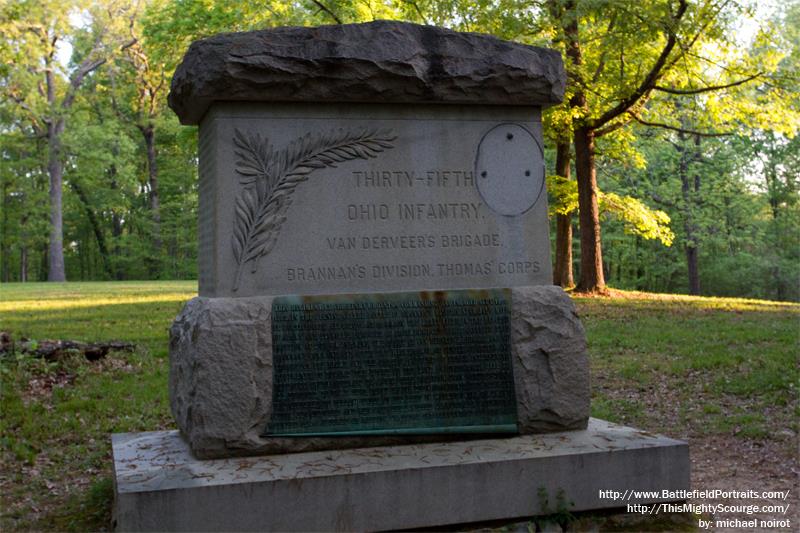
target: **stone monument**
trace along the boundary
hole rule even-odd
[[[170,334],[170,404],[180,432],[114,436],[118,524],[128,529],[254,529],[343,530],[412,528],[531,515],[541,512],[536,489],[562,491],[582,509],[614,506],[590,491],[634,484],[637,489],[686,488],[689,479],[686,444],[589,419],[589,374],[584,331],[567,294],[552,285],[540,109],[562,101],[565,75],[559,53],[488,37],[395,21],[364,24],[278,29],[216,36],[193,44],[173,77],[170,105],[184,124],[199,125],[200,296],[190,301],[176,320]]]

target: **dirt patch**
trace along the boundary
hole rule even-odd
[[[707,498],[690,500],[696,504],[720,504],[733,507],[737,510],[709,514],[713,524],[712,531],[741,531],[743,527],[725,527],[733,524],[731,520],[750,521],[755,519],[760,522],[791,520],[791,527],[784,529],[796,532],[800,519],[798,512],[800,488],[800,463],[797,456],[797,437],[785,438],[777,441],[744,439],[728,436],[709,436],[689,439],[692,468],[692,488],[700,490],[745,491],[769,492],[789,491],[788,497],[720,499]],[[764,512],[763,507],[789,504],[788,513]],[[774,523],[772,527],[758,527],[749,529],[776,531],[780,529]],[[760,511],[749,513],[747,507],[754,511],[757,507]]]
[[[70,385],[75,381],[76,375],[62,370],[60,370],[52,374],[47,374],[34,377],[29,379],[25,393],[25,398],[28,402],[32,399],[38,399],[50,397],[54,389],[63,388]]]
[[[711,521],[712,527],[707,531],[741,531],[743,527],[726,527],[740,521],[774,521],[771,527],[743,528],[750,530],[782,530],[775,524],[788,519],[792,525],[785,531],[796,531],[800,522],[800,462],[798,455],[800,440],[796,432],[789,428],[796,405],[765,405],[748,397],[729,395],[716,395],[712,398],[707,391],[708,383],[713,374],[702,372],[690,372],[680,378],[664,376],[645,385],[637,386],[607,371],[598,370],[593,377],[595,393],[603,399],[637,405],[639,409],[632,415],[621,415],[619,422],[687,441],[689,445],[692,470],[692,490],[707,491],[716,489],[728,492],[766,492],[789,491],[787,498],[696,498],[689,501],[694,504],[731,506],[719,512],[704,513],[702,519]],[[748,438],[741,435],[741,428],[734,424],[726,433],[710,426],[734,412],[747,412],[757,415],[767,434],[766,438]],[[712,401],[721,411],[715,415],[704,413],[704,405]],[[788,514],[777,510],[764,510],[765,506],[773,506],[789,504]]]

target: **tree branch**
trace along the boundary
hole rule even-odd
[[[9,91],[4,93],[9,99],[13,101],[22,109],[28,113],[31,125],[37,137],[41,137],[46,133],[46,129],[41,126],[39,122],[39,119],[36,114],[26,101],[16,93]]]
[[[430,22],[429,21],[420,8],[417,2],[412,0],[405,0],[405,3],[410,4],[414,9],[420,17],[422,21],[426,24],[430,24]]]
[[[669,124],[646,121],[642,119],[634,113],[629,112],[633,119],[643,125],[653,127],[658,127],[685,134],[694,135],[698,135],[702,137],[716,137],[729,136],[734,134],[734,132],[725,132],[719,133],[707,132],[703,132],[692,130],[670,125]]]
[[[628,118],[608,125],[595,131],[595,137],[601,137],[625,126],[631,122],[632,118]]]
[[[656,193],[650,192],[649,195],[652,200],[659,204],[664,205],[670,207],[675,207],[675,203],[671,201],[665,199]]]
[[[653,89],[677,41],[676,35],[672,28],[668,28],[668,38],[658,58],[638,88],[630,95],[622,100],[614,107],[606,112],[597,119],[590,121],[589,126],[595,128],[602,126],[628,110],[643,96]],[[686,0],[679,0],[679,6],[677,11],[670,21],[674,24],[678,24],[683,16],[687,12],[688,5]]]
[[[760,72],[755,74],[728,84],[704,87],[699,89],[681,90],[655,85],[654,89],[659,91],[677,95],[693,95],[737,86],[748,82],[761,76],[763,73]]]
[[[684,53],[678,56],[669,64],[668,69],[675,65],[680,58],[689,54],[689,51],[703,34],[711,23],[730,2],[730,0],[725,0],[717,6],[716,13],[708,17],[704,24],[701,26],[692,38],[687,44],[683,44],[679,39],[677,44]]]
[[[312,0],[314,4],[318,6],[320,10],[328,14],[338,24],[342,24],[342,20],[330,9],[326,6],[319,0]]]
[[[597,67],[592,78],[592,83],[596,83],[600,77],[604,69],[606,56],[607,47],[603,46],[600,58],[599,58]],[[605,37],[613,30],[616,20],[616,11],[612,16],[607,28],[606,33],[604,36]]]
[[[125,43],[120,46],[120,51],[124,51],[132,46],[136,45],[138,43],[138,39],[136,37],[132,37],[132,39]]]
[[[88,58],[82,62],[70,81],[69,89],[62,102],[62,109],[69,109],[73,102],[77,91],[86,76],[98,68],[106,62],[106,58],[91,60]]]

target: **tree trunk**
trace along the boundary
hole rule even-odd
[[[606,292],[602,261],[602,253],[600,237],[599,212],[595,162],[594,129],[584,124],[574,128],[575,162],[579,201],[579,218],[581,258],[580,279],[577,289],[583,292]],[[550,3],[550,9],[555,19],[562,21],[564,31],[566,54],[572,65],[568,69],[569,80],[576,89],[569,103],[572,109],[586,110],[588,102],[579,77],[576,73],[583,64],[578,24],[577,5],[573,0],[568,0],[561,4],[554,1]]]
[[[579,208],[580,240],[581,244],[580,281],[576,290],[583,292],[605,292],[606,288],[603,270],[599,215],[598,194],[596,175],[595,158],[594,129],[583,126],[575,130],[574,137]]]
[[[114,277],[114,273],[111,267],[109,255],[101,225],[82,186],[77,181],[73,180],[69,183],[78,196],[84,207],[84,210],[92,228],[105,271],[112,280]]]
[[[29,277],[28,273],[29,267],[29,256],[27,243],[28,241],[28,230],[27,223],[29,219],[27,212],[21,216],[19,226],[20,252],[20,282],[27,282]]]
[[[115,258],[119,258],[121,254],[120,245],[120,240],[123,231],[122,224],[122,217],[118,214],[116,210],[112,210],[111,215],[111,229],[113,240],[113,254]],[[115,191],[118,189],[118,184],[116,179],[117,171],[115,164],[112,163],[109,169],[110,183],[110,188]],[[124,272],[117,261],[113,276],[117,280],[122,280],[124,277]],[[119,151],[115,148],[111,151],[115,156]]]
[[[781,235],[780,225],[778,221],[780,214],[780,203],[781,197],[776,159],[776,155],[772,149],[767,149],[769,163],[765,166],[765,175],[767,187],[767,195],[772,217],[773,241],[772,246],[777,248],[782,240]],[[775,299],[782,301],[787,299],[787,291],[781,273],[780,265],[776,264],[770,269],[775,287]]]
[[[679,137],[682,142],[680,150],[681,154],[679,165],[679,175],[681,182],[681,190],[684,208],[684,229],[686,242],[685,247],[685,253],[687,262],[688,288],[690,295],[700,295],[698,256],[698,250],[694,220],[693,202],[694,198],[693,189],[689,172],[689,157],[687,149],[683,144],[686,136],[680,132]],[[699,176],[694,176],[695,187],[699,189]]]
[[[44,242],[42,248],[39,265],[39,272],[37,280],[38,281],[46,280],[47,278],[48,269],[49,261],[48,256],[49,244]]]
[[[2,237],[0,240],[0,281],[7,283],[11,281],[11,268],[10,257],[11,249],[9,231],[9,215],[10,205],[9,184],[9,180],[3,180],[3,200],[2,223]]]
[[[699,271],[698,260],[698,250],[696,245],[687,244],[686,249],[687,267],[688,271],[689,291],[689,295],[699,295],[700,293]]]
[[[28,250],[26,246],[22,245],[20,248],[20,282],[28,282]]]
[[[566,288],[574,287],[574,282],[572,265],[573,261],[572,254],[572,214],[556,214],[556,258],[554,272],[554,284]],[[557,147],[556,164],[556,174],[566,179],[570,178],[570,143],[559,143]]]
[[[63,163],[61,159],[61,137],[64,127],[64,122],[62,118],[53,118],[48,126],[48,141],[49,149],[48,172],[50,180],[49,198],[50,202],[50,230],[48,254],[48,281],[57,282],[66,281],[63,248],[63,224],[62,201],[63,171]]]
[[[161,230],[160,205],[158,187],[158,174],[155,144],[155,126],[151,123],[144,126],[139,126],[144,138],[146,149],[148,166],[149,188],[149,198],[150,208],[153,226],[152,235],[152,240],[153,256],[150,261],[149,270],[152,277],[158,277],[162,245]]]

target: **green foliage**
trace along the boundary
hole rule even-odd
[[[615,193],[606,193],[600,192],[599,196],[601,212],[622,221],[626,232],[648,239],[656,239],[666,246],[670,246],[674,240],[674,235],[669,226],[670,218],[665,212],[651,209],[639,200],[630,196],[621,196]],[[578,210],[578,194],[576,182],[556,175],[547,175],[547,187],[551,198],[550,211],[551,216],[558,214],[567,215]]]
[[[637,147],[649,162],[645,169],[633,169],[613,161],[606,161],[600,168],[600,187],[621,196],[633,194],[645,197],[669,213],[675,245],[670,248],[654,246],[629,233],[619,221],[609,220],[605,226],[606,262],[612,283],[622,288],[678,292],[687,291],[687,266],[685,253],[689,246],[697,248],[701,293],[708,294],[798,300],[800,295],[800,235],[796,230],[796,221],[800,215],[800,197],[797,177],[800,173],[799,141],[755,132],[748,138],[730,136],[700,138],[676,133],[649,131],[640,132]]]
[[[574,180],[570,180],[558,175],[546,175],[546,184],[550,199],[549,206],[549,213],[551,217],[557,214],[566,215],[578,211],[578,195],[577,184]]]
[[[625,230],[632,234],[637,235],[649,240],[656,239],[666,246],[670,246],[674,239],[674,235],[669,226],[670,218],[665,212],[658,210],[652,210],[639,200],[630,196],[620,196],[614,193],[601,193],[599,199],[601,211],[616,217],[624,223]]]
[[[546,488],[540,487],[537,491],[537,495],[541,516],[537,516],[535,523],[537,526],[537,530],[544,529],[549,524],[556,524],[563,530],[567,530],[569,524],[576,520],[575,516],[570,512],[570,508],[574,507],[574,501],[568,500],[564,490],[560,488],[556,491],[555,500],[555,508],[551,508],[551,501],[550,496]]]

